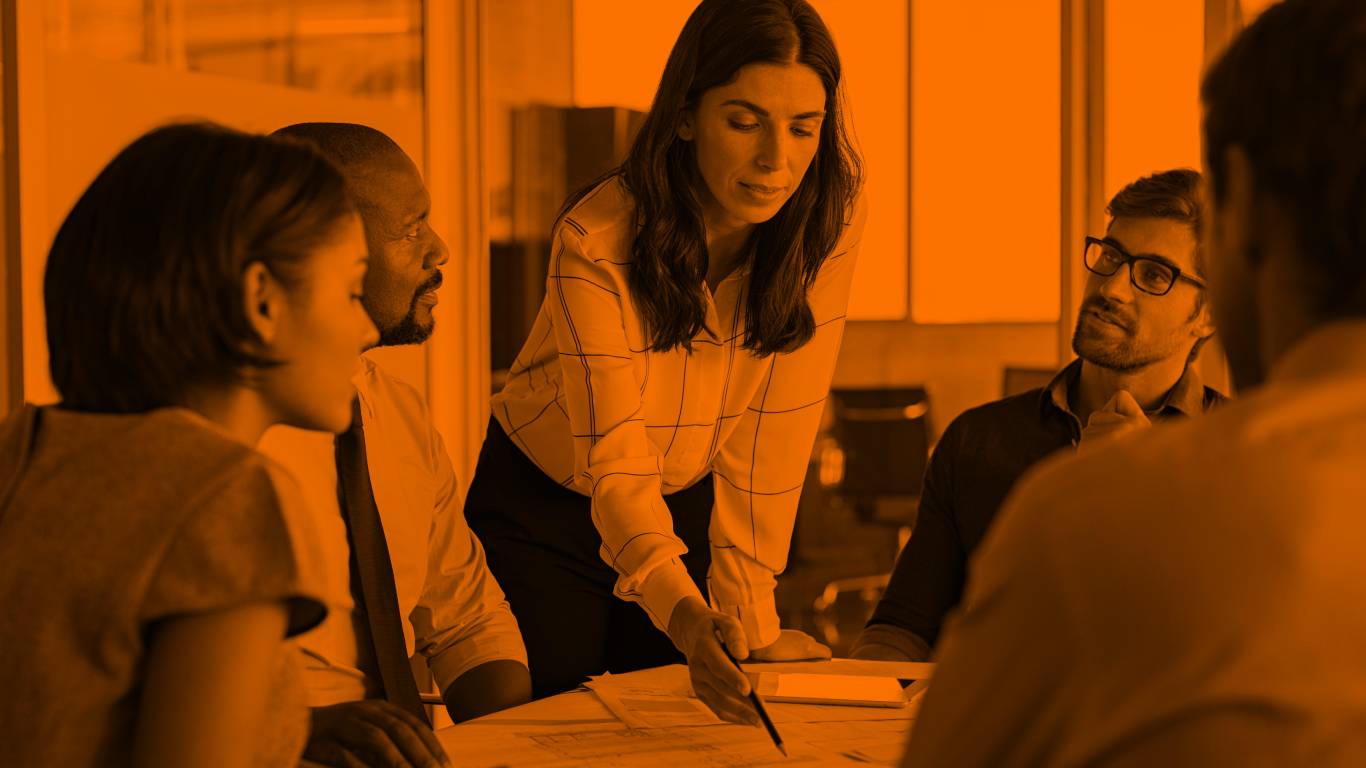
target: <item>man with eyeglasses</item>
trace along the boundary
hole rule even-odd
[[[851,653],[855,658],[922,661],[931,657],[947,614],[962,600],[968,562],[1015,482],[1033,465],[1059,450],[1088,449],[1119,435],[1149,426],[1152,420],[1197,415],[1225,399],[1220,393],[1202,384],[1192,361],[1213,330],[1206,305],[1202,252],[1198,246],[1201,222],[1200,174],[1178,168],[1136,180],[1118,192],[1107,207],[1111,220],[1104,237],[1086,237],[1083,259],[1089,274],[1072,342],[1078,358],[1062,369],[1048,386],[971,409],[951,422],[935,449],[925,476],[916,527],[894,570],[889,585]]]

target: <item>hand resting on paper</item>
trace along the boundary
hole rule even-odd
[[[452,765],[431,729],[407,711],[384,700],[368,699],[312,708],[309,740],[303,757],[308,761],[327,766],[383,766],[387,768],[432,768]]]
[[[729,661],[718,640],[719,634],[735,659],[745,659],[750,655],[742,626],[737,619],[713,610],[696,597],[687,597],[677,603],[669,617],[668,636],[687,659],[691,684],[695,693],[718,717],[729,722],[744,724],[757,724],[759,718],[746,697],[750,689],[750,682],[740,669]]]

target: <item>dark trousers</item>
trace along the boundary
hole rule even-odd
[[[491,421],[466,500],[465,512],[469,525],[482,542],[490,569],[508,598],[527,647],[534,696],[538,698],[573,689],[593,675],[685,662],[666,634],[654,628],[643,608],[615,597],[611,591],[618,575],[598,555],[602,540],[591,519],[590,499],[551,480],[513,443],[496,420]],[[713,486],[709,475],[686,490],[663,497],[674,520],[674,531],[690,549],[681,560],[706,599],[706,573],[710,564],[708,530],[713,501]]]

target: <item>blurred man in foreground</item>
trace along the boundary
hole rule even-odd
[[[1199,420],[1161,428],[1074,459],[1049,461],[1016,489],[975,560],[962,611],[947,627],[936,672],[910,743],[907,765],[1286,766],[1366,766],[1366,557],[1366,248],[1366,5],[1358,0],[1288,0],[1263,12],[1210,71],[1203,85],[1205,153],[1212,195],[1211,225],[1207,229],[1213,309],[1243,398]]]

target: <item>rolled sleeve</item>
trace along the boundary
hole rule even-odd
[[[410,616],[417,651],[427,657],[435,679],[441,691],[470,669],[494,660],[511,660],[527,665],[527,655],[518,625],[501,589],[487,566],[482,546],[465,521],[454,472],[440,437],[433,428],[430,436],[438,479],[437,502],[428,543],[428,571],[421,595]]]

